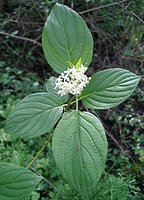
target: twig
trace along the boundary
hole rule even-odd
[[[8,19],[8,22],[22,24],[30,24],[43,25],[45,23],[40,22],[36,22],[30,21],[32,22],[23,21],[19,21],[10,19],[9,21]],[[0,21],[4,21],[6,19],[0,19]]]
[[[17,56],[18,56],[18,53],[11,48],[7,43],[6,41],[1,38],[2,41],[11,52]]]
[[[27,42],[28,41],[24,41],[24,44],[22,48],[22,54],[21,52],[19,56],[18,57],[18,61],[17,59],[15,66],[16,64],[16,68],[20,63],[20,62],[23,57],[25,48],[26,48]]]
[[[35,40],[28,38],[20,36],[16,36],[5,32],[0,31],[0,34],[3,35],[15,38],[21,40],[27,41],[33,43],[33,44],[37,44],[38,46],[42,46],[41,43],[40,43]]]
[[[58,192],[58,188],[55,187],[48,179],[44,177],[33,168],[31,166],[30,169],[31,170],[35,173],[41,177],[42,177],[43,180],[47,183],[53,188],[54,188],[54,190]]]
[[[30,30],[24,33],[22,37],[28,34],[28,33],[37,32],[41,30],[42,28],[42,27],[37,29],[31,30]]]
[[[45,143],[36,155],[30,163],[28,164],[27,169],[29,169],[36,160],[38,157],[46,147],[50,141],[53,135],[53,133],[51,133]]]
[[[123,153],[126,153],[124,149],[123,148],[113,136],[108,130],[108,126],[107,128],[106,124],[104,124],[104,127],[107,134],[115,143],[120,149]],[[98,116],[96,112],[94,112],[94,113],[99,120],[101,121],[101,120],[99,116],[99,114]]]
[[[132,11],[128,11],[128,12],[138,19],[143,23],[144,23],[144,20],[142,19],[137,15],[133,12]]]
[[[136,18],[139,19],[143,24],[144,22],[144,20],[142,19],[137,15],[133,12],[127,9],[129,7],[126,7],[119,5],[122,9],[123,7],[123,11],[127,11],[126,12],[131,14],[132,15]]]
[[[20,16],[21,12],[21,8],[23,3],[23,0],[20,2],[20,4],[18,8],[18,12],[17,21],[19,21]]]
[[[78,14],[82,14],[86,13],[97,10],[102,9],[108,7],[115,6],[113,5],[118,5],[127,1],[129,0],[123,0],[119,2],[116,2],[104,5],[97,7],[86,10],[78,13]]]
[[[44,23],[44,20],[45,22],[44,18],[37,7],[33,0],[31,0],[31,2],[35,9]]]
[[[121,146],[113,136],[113,135],[109,133],[106,129],[105,127],[105,129],[107,134],[115,143],[120,149],[124,154],[126,153],[122,146]]]

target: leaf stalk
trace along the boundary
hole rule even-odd
[[[53,135],[53,133],[51,133],[51,134],[48,138],[45,143],[36,155],[28,165],[27,168],[28,170],[36,160],[38,157],[42,152],[48,144]]]

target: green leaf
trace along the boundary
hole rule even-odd
[[[90,32],[82,18],[75,12],[66,6],[56,3],[54,7],[52,9],[50,15],[49,15],[44,27],[42,38],[42,44],[45,56],[47,60],[50,65],[56,72],[60,73],[67,69],[69,67],[70,67],[68,63],[73,63],[73,65],[77,65],[76,64],[80,58],[81,58],[84,65],[87,66],[90,64],[92,58],[93,48],[93,41],[92,36]]]
[[[114,69],[109,69],[98,72],[93,75],[89,83],[83,91],[81,96],[80,98],[85,106],[88,108],[95,109],[107,109],[116,106],[126,100],[134,91],[140,79],[140,77],[127,70],[119,68],[112,68]]]
[[[54,77],[50,77],[47,82],[46,85],[46,89],[48,93],[52,93],[53,94],[59,96],[59,97],[63,103],[67,102],[68,100],[68,95],[61,96],[61,95],[57,93],[58,91],[58,89],[55,89],[55,84],[56,78]]]
[[[81,58],[77,61],[76,65],[76,69],[80,68],[80,67],[83,63],[82,64],[82,59]]]
[[[73,111],[65,113],[55,129],[52,144],[53,152],[56,163],[62,175],[69,183],[75,190],[79,191],[84,198],[88,198],[93,192],[100,177],[104,168],[107,152],[107,142],[104,129],[99,119],[93,115],[87,112]]]
[[[48,93],[44,92],[42,93],[37,93],[29,95],[19,102],[14,109],[7,118],[6,123],[5,132],[13,135],[16,136],[24,138],[31,138],[36,137],[50,131],[54,126],[60,118],[62,114],[63,108],[62,106],[63,104],[59,95],[52,93]]]
[[[56,78],[52,76],[51,76],[46,83],[46,89],[48,93],[56,93],[57,91],[55,88],[55,84]]]
[[[24,200],[28,195],[30,196],[30,194],[35,188],[40,181],[43,178],[22,167],[11,164],[5,163],[1,162],[3,163],[0,163],[0,199],[3,200]],[[30,199],[30,197],[28,198]]]

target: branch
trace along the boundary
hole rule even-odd
[[[43,25],[45,23],[39,22],[32,22],[34,21],[30,22],[24,21],[19,21],[10,19],[10,20],[7,21],[9,22],[21,24],[30,24]],[[1,18],[0,20],[1,22]],[[3,18],[2,20],[4,20]]]
[[[133,12],[132,11],[128,11],[128,12],[138,19],[143,23],[144,23],[144,20],[142,19],[137,15]]]
[[[30,170],[33,171],[33,172],[41,177],[42,177],[43,180],[47,183],[53,188],[54,188],[54,190],[58,192],[58,188],[55,187],[48,179],[44,177],[34,169],[35,168],[30,167]]]
[[[121,0],[123,1],[111,3],[106,5],[104,5],[97,7],[86,10],[78,13],[78,14],[82,14],[93,11],[98,10],[103,8],[110,7],[116,5],[118,5],[127,1],[129,0]]]
[[[115,139],[113,135],[108,132],[107,129],[105,129],[107,134],[114,142],[120,149],[122,152],[122,153],[126,153],[126,152],[116,139]]]
[[[45,22],[44,18],[37,7],[34,1],[32,0],[31,1],[31,2],[35,9],[44,23],[44,20]]]
[[[144,23],[144,20],[137,15],[133,12],[127,9],[128,8],[120,5],[119,6],[124,9],[122,10],[125,11],[128,13],[129,13],[139,20],[143,23]]]
[[[16,36],[5,32],[0,31],[0,34],[3,35],[7,36],[21,40],[27,41],[33,43],[33,44],[37,44],[38,46],[42,46],[41,43],[40,43],[35,40],[28,38],[20,36]]]
[[[18,53],[11,48],[4,39],[1,38],[2,41],[11,52],[17,56],[18,56]]]

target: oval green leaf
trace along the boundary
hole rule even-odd
[[[60,97],[63,102],[64,103],[68,101],[68,94],[67,94],[63,96],[62,97],[59,93],[58,95],[58,89],[54,88],[56,87],[55,83],[56,79],[56,77],[52,77],[54,76],[50,77],[46,83],[46,89],[48,93],[51,93],[55,95],[59,96],[59,99]]]
[[[35,188],[40,181],[41,181],[42,177],[41,177],[22,167],[11,164],[5,163],[1,162],[3,163],[0,163],[0,199],[3,200],[22,200],[26,198],[29,194],[29,200],[30,198],[30,194]]]
[[[93,75],[89,83],[83,91],[81,96],[80,98],[85,106],[88,108],[95,109],[107,109],[116,106],[126,100],[134,91],[140,79],[140,77],[127,70],[119,68],[112,68],[114,69],[109,69],[98,72]]]
[[[56,3],[54,7],[52,9],[45,24],[42,36],[42,44],[44,53],[47,60],[47,61],[50,65],[57,73],[61,73],[69,67],[70,67],[69,63],[72,63],[74,65],[81,59],[84,65],[87,66],[90,64],[92,58],[93,48],[93,41],[92,36],[86,24],[82,18],[75,12],[66,6]]]
[[[53,138],[52,145],[53,152],[56,163],[62,175],[69,184],[83,196],[83,198],[88,198],[93,192],[95,188],[97,183],[99,180],[104,168],[107,152],[107,142],[104,129],[99,119],[90,113],[77,111],[72,111],[64,114],[62,118],[58,124],[54,132]]]
[[[12,134],[15,136],[25,138],[31,138],[36,137],[50,131],[61,117],[63,110],[63,106],[62,108],[63,103],[59,95],[52,93],[48,93],[44,92],[42,93],[37,93],[29,95],[19,102],[14,109],[7,118],[6,122],[5,131],[7,133]]]

